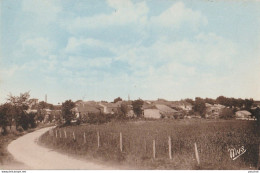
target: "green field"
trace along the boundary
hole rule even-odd
[[[41,143],[50,147],[81,156],[81,157],[99,159],[111,163],[119,163],[122,165],[130,165],[134,168],[139,169],[255,169],[258,161],[258,150],[259,142],[257,134],[257,127],[255,121],[224,120],[189,119],[191,120],[168,120],[146,121],[111,122],[107,124],[95,125],[83,124],[85,125],[57,128],[44,134],[40,139]],[[235,160],[231,160],[228,149],[234,148],[238,149],[243,146],[247,151]],[[197,143],[200,162],[199,166],[195,158],[194,143]],[[168,140],[169,135],[171,137],[172,159],[169,159]],[[153,158],[153,140],[155,140],[156,147],[156,159]],[[122,134],[123,152],[120,151],[120,131]],[[98,147],[97,131],[99,132],[100,140],[100,146]],[[86,142],[84,142],[84,131],[86,138]],[[67,138],[65,138],[64,130],[66,132]],[[73,131],[75,135],[75,141],[73,138]]]

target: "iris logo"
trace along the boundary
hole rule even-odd
[[[245,150],[244,146],[243,146],[238,149],[234,148],[228,149],[229,155],[230,153],[230,158],[233,160],[235,160],[246,152],[246,148]]]

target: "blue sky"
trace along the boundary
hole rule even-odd
[[[0,51],[0,77],[1,103],[5,102],[9,93],[15,95],[30,90],[31,96],[44,101],[44,95],[48,93],[48,101],[55,104],[70,99],[75,101],[79,99],[90,100],[106,100],[110,101],[119,96],[126,100],[129,93],[131,99],[151,99],[164,98],[170,100],[178,100],[183,98],[208,97],[215,98],[221,94],[229,97],[252,98],[260,101],[260,2],[254,1],[226,1],[222,0],[218,1],[192,0],[185,1],[163,0],[109,0],[105,1],[81,0],[1,0]]]

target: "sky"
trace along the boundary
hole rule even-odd
[[[248,0],[187,0],[183,1],[167,0],[72,0],[0,0],[0,103],[4,103],[9,94],[18,95],[23,92],[30,91],[31,98],[37,98],[43,101],[46,93],[48,97],[48,102],[54,104],[61,103],[68,99],[77,100],[103,100],[112,101],[116,97],[136,99],[154,100],[158,98],[163,98],[169,100],[178,100],[188,98],[203,97],[215,98],[221,95],[228,97],[260,99],[260,1]]]

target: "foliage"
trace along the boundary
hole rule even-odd
[[[138,116],[136,117],[141,117],[142,113],[142,107],[144,102],[142,101],[144,100],[139,99],[132,102],[132,104],[134,113]]]
[[[191,104],[192,105],[194,105],[194,101],[192,99],[188,98],[183,101],[185,101]]]
[[[215,100],[210,98],[207,98],[204,100],[206,104],[207,103],[214,105],[216,102]]]
[[[117,110],[118,114],[117,112],[117,117],[115,118],[122,119],[126,119],[127,118],[128,108],[127,104],[123,103],[122,103],[118,111]]]
[[[0,106],[0,127],[3,129],[2,134],[4,135],[8,134],[7,133],[6,127],[8,126],[8,112],[10,108],[10,105],[6,103],[5,104]]]
[[[118,97],[114,99],[114,103],[119,102],[117,101],[122,101],[122,98]]]
[[[66,100],[63,104],[62,102],[62,115],[65,120],[65,124],[68,125],[72,124],[71,123],[71,121],[74,117],[74,116],[71,111],[71,108],[72,110],[75,106],[75,103],[74,102],[70,100]]]
[[[205,102],[202,98],[198,97],[196,97],[195,100],[193,108],[194,111],[198,113],[203,117],[205,116],[206,106],[205,107]]]
[[[104,113],[96,114],[92,113],[88,115],[87,118],[86,122],[90,124],[101,124],[105,123],[110,122],[113,117],[113,115],[111,114],[102,114]]]
[[[223,108],[225,109],[222,109],[220,113],[219,118],[224,119],[230,119],[234,118],[234,113],[232,109],[228,108]]]
[[[16,129],[20,126],[21,126],[26,129],[27,129],[29,124],[28,123],[27,114],[26,116],[25,109],[26,111],[29,107],[29,100],[30,96],[29,92],[24,92],[26,93],[21,93],[20,96],[13,96],[11,93],[8,97],[8,99],[7,99],[12,106],[12,114],[10,114],[14,117],[12,117],[15,121]]]

